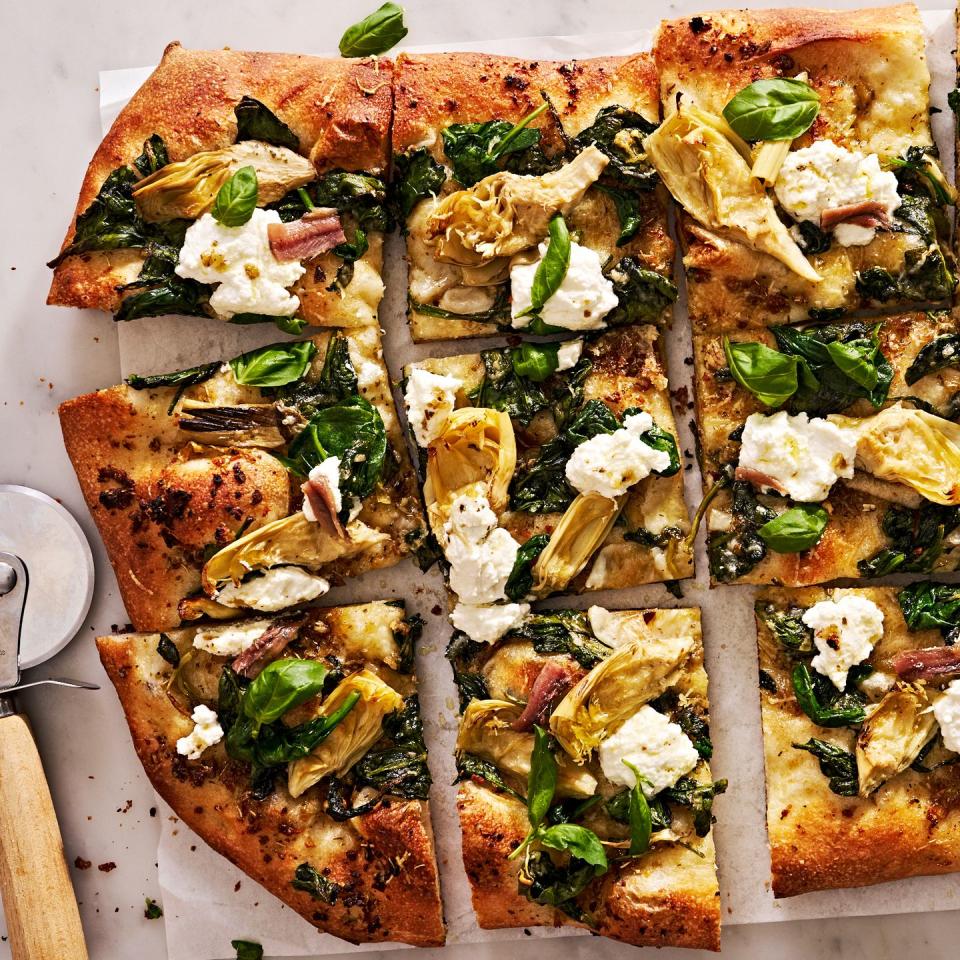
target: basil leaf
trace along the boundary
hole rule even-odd
[[[531,305],[518,316],[540,313],[548,299],[560,288],[569,267],[571,245],[568,229],[562,215],[558,214],[551,219],[548,230],[550,242],[544,255],[537,267],[531,289]]]
[[[572,823],[561,823],[543,829],[537,836],[541,845],[555,850],[569,852],[572,856],[594,867],[596,875],[601,875],[609,868],[604,848],[594,831]]]
[[[262,944],[244,940],[231,940],[231,946],[236,950],[236,960],[262,960],[264,955]]]
[[[327,667],[319,661],[304,659],[280,659],[269,663],[247,689],[242,701],[244,714],[256,724],[270,724],[277,720],[285,713],[321,692],[328,672]]]
[[[507,598],[516,602],[522,601],[531,592],[533,585],[532,567],[549,542],[550,538],[549,534],[536,534],[528,539],[517,552],[513,567],[507,580],[504,591]]]
[[[311,360],[317,351],[313,341],[307,340],[291,344],[274,344],[244,353],[229,362],[237,383],[243,385],[262,387],[280,387],[302,379],[309,368]]]
[[[300,148],[299,139],[289,126],[278,118],[266,105],[245,94],[234,108],[237,124],[237,142],[248,140],[257,140],[296,151]]]
[[[351,58],[377,56],[386,52],[402,40],[409,32],[403,21],[404,9],[393,2],[387,2],[372,13],[346,30],[339,43],[339,51],[342,57]]]
[[[550,748],[549,736],[545,730],[535,724],[534,728],[535,740],[531,758],[531,766],[528,778],[528,818],[534,830],[540,826],[547,814],[552,803],[557,784],[558,770],[556,760]]]
[[[770,548],[779,553],[796,553],[811,548],[821,539],[829,521],[829,515],[823,507],[812,503],[799,503],[779,515],[759,528],[759,535]]]
[[[929,374],[951,366],[960,366],[960,334],[953,333],[939,336],[930,341],[923,346],[905,373],[905,381],[907,385],[912,385]]]
[[[855,755],[829,742],[812,737],[804,744],[793,743],[793,748],[810,752],[818,759],[821,772],[828,777],[830,790],[840,796],[853,797],[858,795],[859,787],[857,764]]]
[[[808,130],[818,115],[820,107],[820,98],[810,85],[802,81],[788,78],[770,78],[755,81],[735,95],[722,111],[724,119],[739,136],[748,141],[766,141],[793,140]]]
[[[827,344],[826,350],[834,364],[850,379],[869,392],[876,387],[879,377],[878,369],[873,361],[877,345],[870,340],[860,339],[847,342],[835,341]]]
[[[518,376],[526,378],[535,382],[541,382],[557,370],[559,365],[558,354],[559,346],[551,344],[538,345],[529,343],[524,343],[518,348],[511,351],[511,359],[514,371]]]
[[[838,692],[831,681],[813,672],[805,662],[795,664],[791,677],[797,702],[806,715],[819,726],[834,728],[861,724],[866,718],[863,699],[859,692]]]
[[[647,779],[641,775],[634,765],[624,759],[624,764],[634,773],[636,780],[634,785],[629,792],[629,799],[628,816],[631,835],[629,851],[630,856],[637,856],[644,853],[648,849],[650,837],[652,830],[652,817],[650,807],[642,788],[644,782],[649,783]]]
[[[239,227],[249,221],[257,204],[258,194],[258,184],[256,171],[253,166],[246,166],[239,169],[219,190],[211,210],[211,215],[224,226]]]
[[[799,385],[799,367],[804,361],[800,358],[788,355],[757,342],[733,342],[726,336],[722,344],[730,372],[734,379],[767,406],[779,407],[797,392]]]

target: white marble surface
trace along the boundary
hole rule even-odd
[[[29,483],[65,501],[90,536],[97,564],[98,586],[94,607],[76,643],[36,673],[68,674],[106,682],[89,637],[125,620],[112,576],[62,448],[55,412],[60,400],[116,381],[120,373],[116,330],[107,316],[44,307],[48,273],[42,263],[57,250],[86,163],[99,141],[95,89],[98,70],[154,62],[169,39],[191,45],[324,52],[333,48],[345,25],[367,12],[366,6],[313,0],[289,0],[281,7],[247,0],[126,4],[108,0],[85,4],[40,0],[32,5],[4,3],[0,17],[4,42],[0,68],[5,94],[3,233],[0,242],[0,283],[7,315],[0,327],[0,482]],[[155,859],[158,828],[149,815],[154,796],[130,749],[127,731],[111,689],[94,694],[46,692],[22,700],[35,726],[61,821],[69,860],[82,856],[94,866],[73,872],[93,960],[158,960],[166,955],[162,923],[143,919],[143,897],[157,895]],[[727,928],[723,954],[736,959],[757,956],[894,959],[912,952],[935,960],[955,955],[960,913],[796,922]],[[698,5],[686,2],[654,5],[620,0],[586,2],[485,0],[482,17],[464,18],[474,8],[444,0],[407,0],[411,43],[490,37],[604,32],[648,26],[658,16],[695,12]],[[550,942],[551,952],[565,958],[625,956],[634,949],[609,942],[581,939]],[[489,945],[446,948],[448,957],[494,957]],[[543,954],[543,941],[513,945],[516,956]],[[101,873],[96,865],[112,862],[117,869]],[[0,942],[0,960],[8,956],[8,947]],[[667,950],[664,957],[693,955]]]

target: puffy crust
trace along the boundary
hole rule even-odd
[[[419,946],[442,946],[445,937],[429,814],[426,802],[397,800],[342,825],[322,813],[316,789],[294,800],[281,784],[271,798],[259,804],[242,793],[246,775],[227,758],[221,745],[207,750],[201,760],[189,761],[176,753],[176,740],[193,729],[191,721],[177,710],[166,691],[171,669],[156,653],[158,634],[131,634],[98,638],[100,657],[121,701],[137,753],[152,784],[180,818],[206,842],[320,930],[354,943],[400,941]],[[297,865],[306,861],[343,888],[334,905],[321,903],[289,884]]]
[[[851,749],[854,738],[850,730],[826,730],[813,724],[797,706],[789,678],[790,662],[758,618],[760,665],[776,683],[777,693],[760,690],[767,788],[767,824],[770,844],[774,895],[785,897],[822,889],[868,885],[919,875],[941,874],[960,870],[960,768],[945,766],[927,775],[909,769],[886,783],[867,799],[841,797],[831,792],[814,756],[791,746],[817,736]],[[855,592],[875,601],[884,611],[884,636],[869,660],[877,663],[900,649],[942,645],[938,631],[908,632],[896,599],[896,588],[887,588],[827,591],[819,588],[763,591],[758,601],[809,606],[831,594]]]
[[[326,59],[301,55],[220,50],[186,50],[176,41],[167,47],[159,65],[120,113],[88,166],[71,224],[61,249],[73,239],[73,221],[90,205],[110,171],[140,155],[144,141],[156,132],[164,138],[171,160],[181,160],[197,152],[222,148],[235,142],[236,124],[233,108],[245,93],[261,100],[278,113],[300,139],[301,151],[313,160],[319,171],[341,167],[358,170],[383,171],[387,168],[387,148],[392,102],[392,65],[389,61]],[[115,287],[136,278],[143,258],[138,250],[87,253],[67,258],[55,269],[47,303],[115,311],[121,301]],[[311,318],[311,322],[322,323],[324,318]]]

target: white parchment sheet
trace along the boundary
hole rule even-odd
[[[915,879],[863,889],[830,891],[775,902],[770,893],[752,588],[707,589],[707,566],[701,541],[697,580],[684,582],[684,598],[677,602],[660,585],[556,601],[551,605],[584,607],[595,602],[616,608],[699,604],[703,612],[707,667],[710,679],[714,777],[728,777],[731,786],[715,807],[724,924],[827,917],[908,913],[960,908],[960,887],[956,875]],[[384,949],[384,944],[358,948],[316,930],[209,848],[161,803],[164,827],[159,848],[159,870],[170,960],[222,956],[231,939],[246,937],[261,942],[270,956],[334,954],[357,949]],[[390,570],[376,571],[329,593],[329,604],[403,596],[410,613],[419,612],[426,620],[417,669],[434,785],[431,802],[450,943],[508,940],[524,935],[517,930],[483,931],[476,926],[462,864],[453,786],[456,698],[450,668],[442,655],[450,632],[444,615],[431,611],[445,609],[442,579],[435,569],[423,575],[410,561]],[[279,338],[271,327],[239,327],[190,318],[163,318],[120,325],[122,375],[154,373],[230,356]],[[402,364],[429,356],[470,352],[478,344],[468,341],[413,345],[404,316],[406,283],[402,241],[395,235],[388,239],[385,269],[387,293],[379,315],[385,330],[385,352],[393,379],[399,377]],[[564,58],[625,54],[650,48],[651,30],[604,35],[512,39],[469,45],[452,43],[419,51],[466,49],[538,58]],[[924,12],[932,77],[931,101],[943,109],[954,80],[952,11]],[[683,292],[672,331],[666,338],[671,387],[692,387],[691,340]],[[151,68],[103,72],[100,77],[101,117],[105,130]],[[935,132],[947,171],[953,170],[952,115],[934,115]],[[688,504],[695,507],[701,494],[695,462],[686,472]],[[693,451],[689,414],[677,413],[684,451]],[[532,930],[532,937],[578,936],[580,931]],[[651,28],[660,13],[648,10]]]

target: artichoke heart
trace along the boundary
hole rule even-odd
[[[860,422],[856,465],[879,479],[906,485],[928,500],[947,506],[960,506],[960,425],[921,410],[904,408],[900,403]]]
[[[245,447],[257,447],[263,449],[273,449],[285,446],[288,441],[280,431],[278,412],[274,404],[250,404],[225,406],[184,398],[177,414],[177,425],[179,430],[189,433],[199,443],[212,446]]]
[[[242,536],[213,555],[204,565],[201,578],[204,591],[212,596],[219,585],[226,581],[237,583],[250,572],[283,565],[294,565],[315,571],[338,558],[353,556],[386,539],[386,535],[369,527],[360,521],[354,519],[346,528],[346,536],[341,538],[330,532],[321,524],[307,520],[302,511],[269,523]]]
[[[925,688],[919,685],[900,684],[886,695],[863,725],[856,743],[856,756],[859,784],[859,796],[865,798],[885,782],[906,769],[936,732],[937,726]]]
[[[558,170],[539,176],[520,175],[504,171],[486,177],[470,188],[449,194],[434,207],[426,223],[426,242],[438,260],[466,267],[476,267],[503,258],[508,258],[539,243],[547,234],[549,221],[558,212],[567,213],[601,174],[610,160],[592,144]]]
[[[353,692],[359,693],[360,699],[329,736],[308,755],[288,764],[288,789],[292,797],[296,798],[327,775],[345,775],[381,736],[383,721],[387,716],[403,708],[404,700],[400,694],[371,671],[365,669],[345,678],[322,703],[318,716],[328,716],[341,707]]]
[[[818,282],[821,278],[804,256],[777,214],[773,201],[760,182],[751,175],[751,168],[741,146],[724,131],[725,122],[687,103],[682,103],[644,142],[647,156],[674,197],[692,217],[709,229],[721,229],[748,246],[774,257],[799,276],[811,282]]]
[[[316,179],[316,170],[309,160],[288,149],[253,140],[248,140],[217,150],[197,153],[184,160],[169,163],[137,183],[132,192],[141,216],[150,223],[182,218],[197,219],[210,210],[220,189],[228,179],[242,167],[253,166],[257,174],[258,194],[257,205],[263,206],[280,199],[288,192]]]
[[[568,506],[551,536],[547,546],[540,555],[533,568],[533,595],[542,597],[564,589],[583,569],[610,532],[625,502],[625,497],[614,500],[596,493],[579,494]]]
[[[531,760],[535,737],[533,733],[513,731],[511,724],[518,719],[522,711],[521,706],[503,700],[472,700],[463,714],[456,746],[457,754],[472,754],[492,763],[502,770],[526,780],[530,772]],[[561,796],[588,798],[594,796],[598,783],[593,775],[562,754],[556,757],[558,769],[557,794]]]
[[[682,633],[672,636],[637,636],[630,639],[594,668],[567,693],[550,718],[551,731],[565,751],[578,763],[584,762],[592,751],[643,705],[654,699],[679,680],[686,663],[695,650],[695,639]]]

